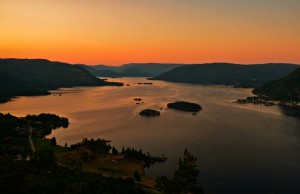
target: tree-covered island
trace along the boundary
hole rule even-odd
[[[144,109],[146,110],[142,110],[139,114],[139,115],[144,116],[160,116],[160,112],[156,110],[150,109]]]
[[[202,106],[198,104],[194,103],[192,103],[184,101],[177,101],[173,103],[168,103],[167,106],[168,108],[173,109],[184,111],[198,112],[202,110]]]

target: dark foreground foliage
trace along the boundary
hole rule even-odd
[[[28,115],[25,117],[16,117],[12,115],[8,114],[4,114],[0,113],[0,154],[5,155],[10,155],[14,157],[21,154],[23,157],[29,155],[31,151],[28,141],[28,135],[31,133],[35,137],[43,137],[46,135],[50,134],[52,130],[61,127],[67,127],[69,123],[67,118],[62,117],[52,114],[47,114],[43,113],[38,115]]]
[[[44,137],[45,134],[51,133],[51,130],[60,127],[66,127],[68,124],[68,119],[51,114],[29,115],[25,117],[16,117],[12,115],[0,113],[0,193],[60,193],[102,193],[106,194],[117,193],[126,193],[130,194],[139,193],[144,193],[143,189],[139,185],[135,184],[133,178],[124,179],[113,177],[105,177],[98,173],[83,172],[81,167],[77,168],[71,165],[59,163],[53,153],[53,149],[49,148],[39,149],[34,150],[29,143],[32,137],[37,140]],[[119,153],[117,149],[110,146],[109,141],[101,139],[93,139],[89,140],[85,138],[81,143],[71,145],[70,149],[84,148],[99,155],[106,155]],[[148,153],[144,154],[140,151],[133,149],[129,149],[123,152],[126,158],[130,158],[147,162],[148,160],[152,162],[155,158]],[[137,171],[134,175],[136,182],[141,180],[141,175]],[[52,138],[49,142],[54,147],[56,143],[56,139]],[[88,160],[89,155],[83,155],[82,159],[84,162]]]
[[[55,159],[51,151],[42,151],[44,152],[37,153],[33,161],[15,161],[2,157],[0,161],[0,183],[1,193],[37,193],[50,194],[54,193],[58,194],[77,193],[100,193],[107,194],[124,193],[124,194],[145,193],[141,188],[134,184],[134,180],[130,179],[110,178],[104,177],[99,174],[84,172],[79,170],[63,168],[56,165]]]
[[[93,138],[89,140],[90,139],[84,138],[81,142],[74,144],[73,144],[69,147],[72,149],[76,149],[80,147],[84,147],[89,150],[95,153],[102,155],[109,154],[110,151],[112,147],[111,148],[110,142],[109,140],[101,139],[97,138],[99,139],[94,140]]]
[[[70,146],[70,149],[84,148],[100,155],[106,155],[110,153],[115,154],[113,155],[122,154],[128,159],[137,160],[142,162],[144,163],[144,167],[148,167],[148,168],[152,165],[156,163],[165,162],[167,159],[164,155],[160,156],[152,156],[149,152],[145,153],[140,149],[141,150],[137,150],[134,148],[123,148],[121,152],[119,152],[116,148],[111,146],[109,140],[101,139],[97,138],[99,139],[94,140],[93,138],[91,139],[83,138],[82,142],[74,144]]]
[[[53,129],[57,129],[61,127],[66,128],[68,127],[69,123],[67,118],[61,117],[58,116],[54,114],[50,114],[42,113],[43,114],[35,115],[28,115],[24,118],[28,123],[29,125],[35,129],[39,129],[38,130],[37,134],[41,137],[43,137],[50,134]]]
[[[158,163],[165,162],[167,159],[164,155],[160,156],[152,156],[149,152],[145,153],[142,152],[142,150],[137,150],[134,148],[129,148],[125,149],[123,148],[121,152],[121,154],[124,154],[126,158],[131,159],[140,160],[138,161],[143,161],[145,167],[149,168],[152,165],[156,163]]]
[[[196,161],[197,159],[191,154],[189,152],[186,148],[184,152],[184,157],[179,159],[178,165],[178,169],[176,170],[172,179],[168,180],[166,176],[157,177],[156,181],[156,185],[157,189],[163,192],[170,194],[188,194],[186,193],[200,194],[204,193],[204,192],[203,188],[198,185],[197,178],[199,174],[200,170],[198,168],[197,170]]]

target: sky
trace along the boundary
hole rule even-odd
[[[231,62],[247,64],[254,63],[281,62],[300,63],[300,0],[0,0],[0,58],[43,58],[51,60],[73,63],[117,65],[134,62],[188,63],[223,62]]]

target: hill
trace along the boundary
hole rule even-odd
[[[129,64],[125,64],[121,66],[121,69],[136,68],[140,69],[146,72],[152,76],[157,76],[170,70],[183,65],[185,64],[169,64],[151,63],[131,63]]]
[[[97,70],[109,70],[119,73],[124,70],[120,67],[122,66],[109,66],[101,64],[102,65],[89,66],[92,67]]]
[[[290,64],[265,64],[247,65],[243,65],[227,63],[213,63],[209,64],[203,64],[187,65],[175,68],[151,79],[156,80],[162,80],[174,82],[197,83],[207,84],[211,84],[232,85],[240,87],[253,87],[265,83],[269,81],[278,79],[288,74],[299,67],[298,65]]]
[[[293,100],[300,101],[300,68],[299,68],[294,71],[286,76],[278,80],[269,82],[260,86],[256,87],[253,91],[254,94],[261,94],[266,95],[273,99],[278,100]]]
[[[142,69],[136,68],[126,68],[125,70],[121,72],[121,76],[122,75],[125,77],[149,77],[153,76],[151,74],[147,72]]]
[[[121,75],[121,74],[109,69],[110,68],[95,68],[95,66],[90,66],[81,64],[77,64],[80,66],[84,68],[88,71],[93,75],[97,77],[123,77],[123,75]],[[104,66],[104,67],[106,66],[102,65],[100,66]]]
[[[112,70],[97,70],[96,75],[98,77],[112,77],[114,78],[123,77],[124,75],[120,73],[118,73]]]
[[[67,64],[67,63],[56,62],[52,62],[47,60],[41,59],[0,59],[0,102],[4,102],[9,100],[15,96],[42,95],[49,94],[48,90],[56,89],[62,87],[85,86],[93,86],[116,85],[121,85],[117,83],[110,83],[103,80],[97,78],[88,72],[87,70],[80,66]]]

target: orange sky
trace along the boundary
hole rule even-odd
[[[131,62],[196,63],[213,62],[259,63],[266,62],[288,62],[300,64],[300,0],[170,0],[0,0],[0,58],[12,57],[17,58],[43,58],[73,63],[119,65]]]

